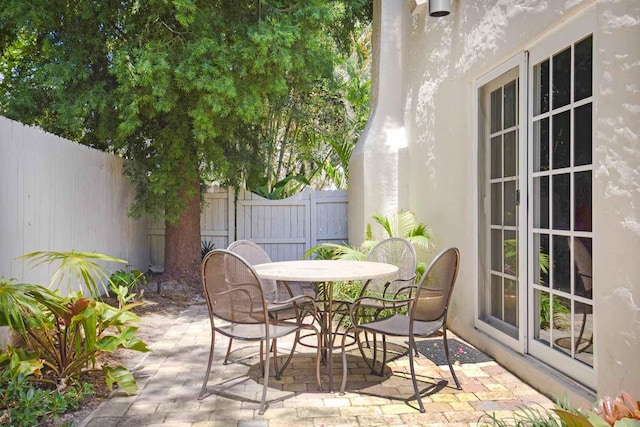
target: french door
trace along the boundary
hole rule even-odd
[[[478,116],[479,270],[478,326],[518,351],[530,354],[590,387],[594,387],[594,314],[592,264],[593,226],[591,217],[592,207],[593,40],[589,18],[585,16],[568,24],[562,29],[485,76],[477,82],[479,112]]]

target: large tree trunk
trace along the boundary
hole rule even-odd
[[[200,274],[201,245],[200,240],[200,183],[196,180],[191,182],[186,182],[181,192],[180,197],[186,207],[179,219],[174,225],[165,220],[165,252],[164,275],[167,279],[171,278],[178,280],[182,279],[195,281],[199,280]]]

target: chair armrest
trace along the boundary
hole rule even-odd
[[[316,316],[317,310],[315,303],[315,299],[308,295],[299,295],[285,300],[273,301],[269,301],[269,305],[274,308],[278,306],[285,306],[293,304],[297,312],[298,305],[305,305],[306,308],[307,304],[313,308],[313,315]]]
[[[415,297],[400,300],[391,298],[387,298],[371,296],[365,296],[357,299],[353,302],[351,306],[349,311],[349,315],[351,319],[352,324],[356,326],[358,325],[357,318],[357,311],[361,310],[361,306],[367,302],[374,302],[381,303],[385,309],[391,309],[396,310],[405,307],[407,304],[416,299]]]

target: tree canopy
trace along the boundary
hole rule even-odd
[[[371,16],[370,3],[365,0],[345,0],[328,2],[321,0],[35,0],[3,0],[0,9],[0,114],[97,148],[114,152],[128,159],[127,170],[138,192],[132,215],[150,214],[165,219],[179,229],[186,226],[183,220],[199,223],[200,186],[205,182],[238,183],[240,177],[260,181],[256,166],[264,166],[265,146],[270,149],[267,129],[298,103],[321,99],[333,78],[337,48],[347,49],[357,24]],[[190,248],[191,259],[199,254],[199,237],[196,250]]]

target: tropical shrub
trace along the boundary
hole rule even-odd
[[[82,383],[70,386],[62,392],[55,388],[51,389],[40,387],[33,385],[37,380],[33,374],[35,371],[24,370],[17,356],[17,352],[4,352],[0,356],[0,365],[4,369],[0,369],[0,425],[23,426],[32,426],[37,425],[46,417],[51,416],[55,419],[69,409],[77,409],[84,398],[93,393],[92,384]],[[10,361],[7,367],[7,357],[9,353],[14,357],[9,356]]]
[[[125,260],[94,252],[82,252],[70,251],[66,252],[54,251],[39,251],[23,255],[20,259],[27,261],[33,267],[45,264],[58,264],[52,276],[48,285],[50,289],[60,290],[64,285],[69,293],[74,289],[74,285],[83,285],[91,297],[96,298],[104,293],[108,294],[110,281],[109,276],[104,267],[96,261],[127,264]]]
[[[606,396],[601,399],[589,410],[582,410],[571,407],[567,399],[557,402],[554,409],[550,411],[541,406],[527,407],[521,407],[518,411],[514,412],[513,417],[506,419],[499,419],[495,414],[482,416],[478,422],[479,426],[490,425],[501,427],[514,426],[549,426],[590,427],[640,427],[640,401],[633,399],[627,392],[622,392],[613,398]]]
[[[633,399],[631,395],[623,391],[615,397],[606,396],[599,400],[593,409],[585,412],[568,410],[563,408],[558,408],[554,409],[555,412],[565,424],[577,427],[605,427],[610,426],[623,427],[640,426],[640,400]]]
[[[147,284],[147,279],[145,275],[142,271],[136,269],[129,271],[124,269],[120,269],[112,273],[109,279],[110,280],[109,289],[112,290],[115,288],[122,286],[130,290],[133,289],[137,289],[140,284]]]
[[[215,243],[212,241],[208,241],[205,240],[201,241],[201,259],[205,259],[204,258],[207,254],[215,249]]]
[[[380,225],[384,233],[383,239],[394,237],[402,237],[409,241],[416,249],[417,253],[429,251],[434,245],[430,228],[423,224],[418,223],[414,213],[410,211],[405,212],[399,211],[398,213],[388,216],[377,214],[372,216],[375,222]],[[379,241],[374,236],[371,224],[367,224],[364,241],[360,247],[330,243],[321,243],[304,253],[304,257],[312,257],[320,259],[365,260],[369,252]],[[348,282],[335,282],[333,288],[333,298],[337,301],[351,301],[358,297],[362,289],[360,284]],[[426,263],[419,261],[416,268],[416,282],[420,279],[426,268]],[[341,316],[340,323],[344,326],[349,326],[348,316]],[[383,316],[391,312],[383,311],[381,315]],[[322,294],[323,287],[319,290]]]
[[[434,246],[432,233],[429,227],[423,224],[417,222],[415,215],[412,211],[400,212],[389,216],[379,214],[371,215],[375,222],[381,226],[385,234],[381,239],[376,239],[373,234],[371,224],[367,224],[365,232],[365,239],[359,248],[343,244],[328,243],[322,243],[310,249],[304,253],[304,257],[312,257],[321,259],[365,260],[369,252],[380,240],[393,237],[400,237],[406,239],[415,247],[417,252],[430,250]],[[417,281],[426,268],[424,262],[419,262],[417,269]]]
[[[128,303],[130,297],[125,287],[119,287],[119,307],[115,308],[94,298],[85,298],[81,291],[63,297],[59,292],[37,285],[15,283],[15,281],[0,279],[0,326],[8,326],[22,338],[24,351],[33,354],[43,365],[42,375],[37,380],[55,384],[58,390],[64,390],[84,372],[95,368],[97,354],[124,348],[144,352],[149,350],[145,343],[134,336],[138,328],[131,325],[140,319],[131,310],[141,303]],[[51,283],[62,283],[71,273],[85,289],[96,291],[100,289],[96,280],[108,280],[109,276],[95,260],[99,259],[112,261],[116,259],[99,254],[84,254],[75,252],[61,253],[35,252],[38,263],[60,260],[60,265],[55,271]],[[116,383],[127,393],[134,393],[137,387],[134,378],[124,366],[102,366],[109,387]],[[71,259],[63,255],[68,254]]]
[[[53,415],[54,419],[69,409],[77,409],[84,398],[92,393],[91,385],[86,383],[76,386],[72,386],[63,393],[55,389],[50,390],[34,387],[30,382],[28,377],[22,376],[10,378],[3,371],[0,375],[0,424],[16,426],[31,426],[38,425],[40,420],[49,415]]]

